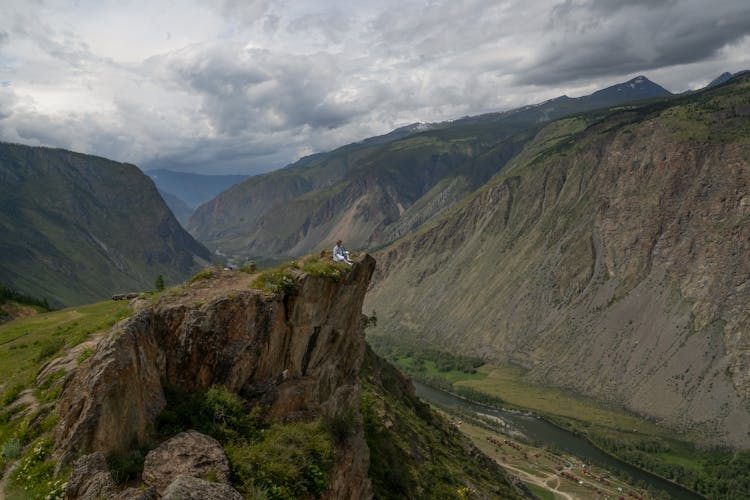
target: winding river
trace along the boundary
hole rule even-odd
[[[584,460],[593,462],[612,470],[618,470],[625,473],[636,481],[640,480],[656,489],[667,492],[673,499],[700,500],[705,498],[682,487],[617,459],[603,452],[584,439],[574,434],[536,417],[523,415],[512,412],[493,409],[473,403],[441,390],[413,381],[418,396],[436,406],[448,409],[457,409],[474,413],[493,415],[511,423],[532,440],[553,445]]]

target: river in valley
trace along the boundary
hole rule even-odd
[[[455,409],[466,412],[477,413],[494,416],[508,422],[533,441],[551,445],[578,457],[585,462],[592,462],[611,470],[617,470],[625,473],[636,482],[640,480],[656,489],[667,492],[674,499],[700,500],[705,498],[675,484],[623,462],[603,452],[584,439],[537,417],[520,414],[514,412],[498,410],[479,405],[445,392],[414,381],[417,395],[424,400],[434,405],[448,410]]]

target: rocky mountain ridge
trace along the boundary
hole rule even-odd
[[[598,108],[649,98],[668,97],[670,93],[642,76],[631,81],[579,98],[562,97],[536,105],[499,113],[492,113],[440,123],[415,124],[329,152],[306,157],[284,169],[250,178],[226,191],[196,210],[187,227],[190,232],[213,250],[242,259],[300,255],[332,246],[336,240],[343,239],[351,248],[376,248],[402,237],[438,216],[449,207],[485,183],[522,149],[544,123],[557,118]]]
[[[380,265],[364,308],[378,310],[380,332],[404,336],[450,350],[524,365],[533,379],[566,388],[616,404],[680,430],[702,442],[746,448],[750,445],[750,393],[747,308],[750,273],[750,197],[750,142],[750,78],[744,75],[716,88],[663,103],[564,120],[551,124],[494,180],[433,224],[377,253]]]

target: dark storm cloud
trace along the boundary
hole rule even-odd
[[[250,174],[262,173],[285,164],[289,161],[289,155],[286,148],[295,141],[293,137],[285,135],[282,137],[265,137],[261,139],[249,140],[245,138],[236,138],[198,139],[189,145],[185,145],[175,152],[160,153],[147,161],[142,165],[144,169],[163,168],[180,171],[211,172],[209,171],[236,172]]]
[[[417,121],[437,121],[535,103],[563,94],[581,95],[643,73],[675,92],[701,86],[723,71],[737,71],[750,65],[750,8],[745,0],[721,0],[711,3],[688,0],[468,0],[456,1],[390,0],[318,0],[314,3],[296,0],[186,0],[178,9],[166,2],[45,1],[5,0],[0,23],[0,139],[69,148],[151,167],[165,166],[176,170],[221,173],[253,173],[278,168],[306,154],[323,151]]]
[[[545,84],[646,71],[651,69],[701,61],[717,54],[720,50],[737,42],[750,34],[750,10],[746,1],[728,1],[709,4],[691,1],[619,2],[614,0],[577,2],[568,0],[552,8],[549,24],[549,37],[542,46],[538,56],[527,70],[515,76],[518,83]]]

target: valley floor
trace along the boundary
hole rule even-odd
[[[619,465],[612,466],[610,462],[622,463],[626,475],[639,478],[646,470],[654,480],[644,479],[648,484],[665,483],[657,478],[667,479],[666,490],[677,488],[676,498],[750,499],[750,451],[701,447],[693,436],[683,435],[619,408],[557,388],[531,383],[522,368],[510,365],[485,364],[480,360],[455,355],[408,343],[392,337],[369,335],[368,341],[378,353],[398,366],[416,381],[461,396],[471,401],[496,407],[535,413],[558,428],[578,436],[611,458],[603,462],[609,470],[621,470]],[[540,480],[545,484],[545,473],[540,473],[534,481],[537,488]],[[562,448],[552,442],[545,445],[556,451]],[[515,464],[502,461],[506,466],[524,469]],[[686,490],[669,485],[682,485]]]
[[[534,494],[543,499],[592,499],[615,498],[622,496],[633,498],[653,498],[648,492],[616,477],[609,471],[596,466],[583,464],[577,457],[563,453],[556,453],[544,448],[535,447],[475,424],[462,421],[457,425],[463,433],[469,437],[479,449],[506,469],[508,473],[521,479]]]

